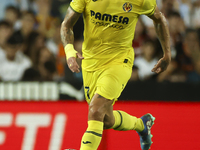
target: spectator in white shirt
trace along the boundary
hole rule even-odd
[[[1,60],[0,63],[0,80],[5,81],[17,81],[21,80],[22,77],[24,72],[27,68],[31,67],[31,63],[30,59],[25,56],[20,50],[22,46],[23,40],[23,39],[20,35],[16,34],[13,34],[8,40],[5,49],[5,57],[2,62]]]
[[[140,80],[142,81],[150,79],[153,75],[156,75],[151,70],[157,62],[158,60],[159,59],[155,57],[156,51],[155,45],[153,41],[149,40],[148,40],[144,42],[142,46],[142,56],[136,58],[134,62],[134,67],[138,69],[133,69],[131,80]]]

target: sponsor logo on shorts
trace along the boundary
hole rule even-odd
[[[128,2],[127,2],[123,4],[123,10],[126,12],[130,12],[132,9],[132,4],[131,4]]]

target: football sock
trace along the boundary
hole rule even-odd
[[[82,138],[81,145],[81,146],[80,150],[97,150],[98,147],[101,141],[102,137],[103,129],[103,124],[104,126],[103,122],[93,120],[89,120],[91,121],[88,121],[88,127]]]
[[[135,131],[140,132],[144,130],[144,125],[142,119],[132,116],[127,113],[123,111],[113,111],[113,112],[115,119],[115,123],[112,128],[115,130],[123,131],[132,130],[137,130]]]

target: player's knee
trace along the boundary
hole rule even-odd
[[[90,105],[89,108],[89,120],[94,120],[103,121],[104,115],[105,117],[105,112],[104,108],[96,106],[97,105]]]
[[[112,128],[114,124],[114,120],[107,121],[109,120],[105,121],[104,119],[104,129],[108,129]]]

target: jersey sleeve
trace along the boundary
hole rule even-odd
[[[156,5],[156,0],[144,0],[141,10],[140,15],[145,15],[150,16],[154,14],[157,4]]]
[[[75,12],[82,13],[84,11],[86,3],[85,4],[85,0],[72,0],[70,4],[70,6]]]

